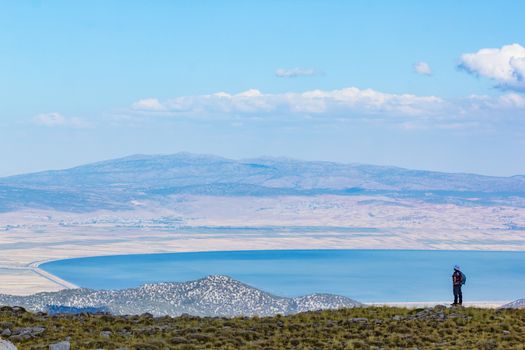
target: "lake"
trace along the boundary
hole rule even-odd
[[[138,286],[145,283],[168,281],[188,281],[215,274],[227,275],[240,281],[274,294],[282,296],[295,296],[313,293],[332,293],[346,296],[364,302],[446,301],[451,299],[451,275],[453,266],[458,263],[468,278],[463,290],[465,301],[497,301],[512,300],[525,297],[525,252],[459,251],[381,250],[259,250],[255,251],[233,251],[124,255],[68,259],[45,263],[39,267],[59,277],[82,287],[98,289],[118,289]]]

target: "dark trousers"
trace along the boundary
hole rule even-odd
[[[458,302],[461,306],[462,302],[462,294],[461,285],[454,285],[453,288],[454,300],[454,304],[458,304]]]

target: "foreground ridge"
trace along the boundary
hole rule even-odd
[[[0,305],[20,306],[32,311],[49,312],[82,311],[104,311],[117,315],[151,313],[156,316],[166,315],[175,316],[186,314],[201,316],[268,316],[280,314],[286,315],[300,312],[316,310],[346,308],[361,306],[361,303],[346,297],[327,294],[315,294],[301,297],[291,298],[279,297],[242,283],[226,276],[216,275],[193,281],[185,282],[169,282],[150,284],[146,284],[137,288],[118,290],[110,290],[70,289],[57,292],[48,292],[25,296],[0,295]]]
[[[191,349],[341,349],[523,349],[525,310],[504,309],[452,308],[437,306],[433,308],[415,309],[392,307],[358,307],[346,309],[317,311],[285,316],[238,318],[180,316],[175,318],[169,317],[154,317],[149,314],[129,316],[116,316],[105,314],[50,315],[42,313],[30,313],[19,307],[0,307],[0,333],[3,338],[22,349],[119,349],[138,350]]]

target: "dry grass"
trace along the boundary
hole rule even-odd
[[[69,339],[73,349],[222,349],[401,349],[525,349],[525,310],[501,310],[470,308],[447,309],[442,307],[412,310],[392,307],[373,307],[303,313],[287,317],[280,316],[264,318],[205,318],[186,316],[174,318],[168,317],[154,318],[150,315],[132,316],[88,315],[68,315],[48,316],[5,307],[0,309],[0,329],[41,326],[46,329],[43,333],[24,340],[11,340],[21,349],[47,349],[50,343]]]

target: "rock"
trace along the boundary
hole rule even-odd
[[[105,338],[109,338],[111,336],[112,332],[110,331],[101,331],[100,334],[101,337]]]
[[[7,337],[11,335],[12,333],[10,329],[8,328],[4,329],[0,334],[1,336],[5,336]]]
[[[10,322],[0,322],[0,329],[11,329],[13,328],[13,324]]]
[[[38,326],[34,326],[36,327],[28,327],[18,328],[13,330],[12,333],[11,339],[12,339],[16,336],[22,339],[28,339],[32,337],[34,337],[44,332],[46,328]]]
[[[414,315],[412,315],[408,316],[408,319],[413,320],[434,320],[443,321],[447,318],[446,317],[445,313],[441,311],[437,311],[440,309],[432,308],[434,309],[428,308],[418,312]]]
[[[507,330],[503,330],[503,334],[505,335],[509,335],[511,332]]]
[[[36,336],[34,335],[38,335],[44,332],[45,331],[45,327],[37,326],[36,327],[32,327],[31,330],[31,335]]]
[[[399,321],[403,319],[403,317],[399,315],[396,315],[392,317],[392,320],[397,321]]]
[[[12,331],[12,335],[14,336],[18,336],[29,335],[31,334],[31,328],[29,327],[25,327],[27,328],[17,328]]]
[[[70,350],[70,343],[67,341],[62,341],[62,342],[51,344],[49,346],[49,350]]]
[[[0,339],[0,350],[17,350],[16,346],[12,343],[8,341]]]
[[[32,337],[28,334],[24,334],[22,335],[14,335],[10,336],[9,340],[10,339],[14,341],[23,341],[31,338]]]
[[[368,319],[366,318],[354,318],[350,319],[351,322],[356,323],[364,323],[368,322]]]
[[[171,341],[171,344],[177,345],[181,344],[185,344],[189,343],[188,339],[187,339],[184,337],[177,336],[172,338],[171,337],[170,343]]]

